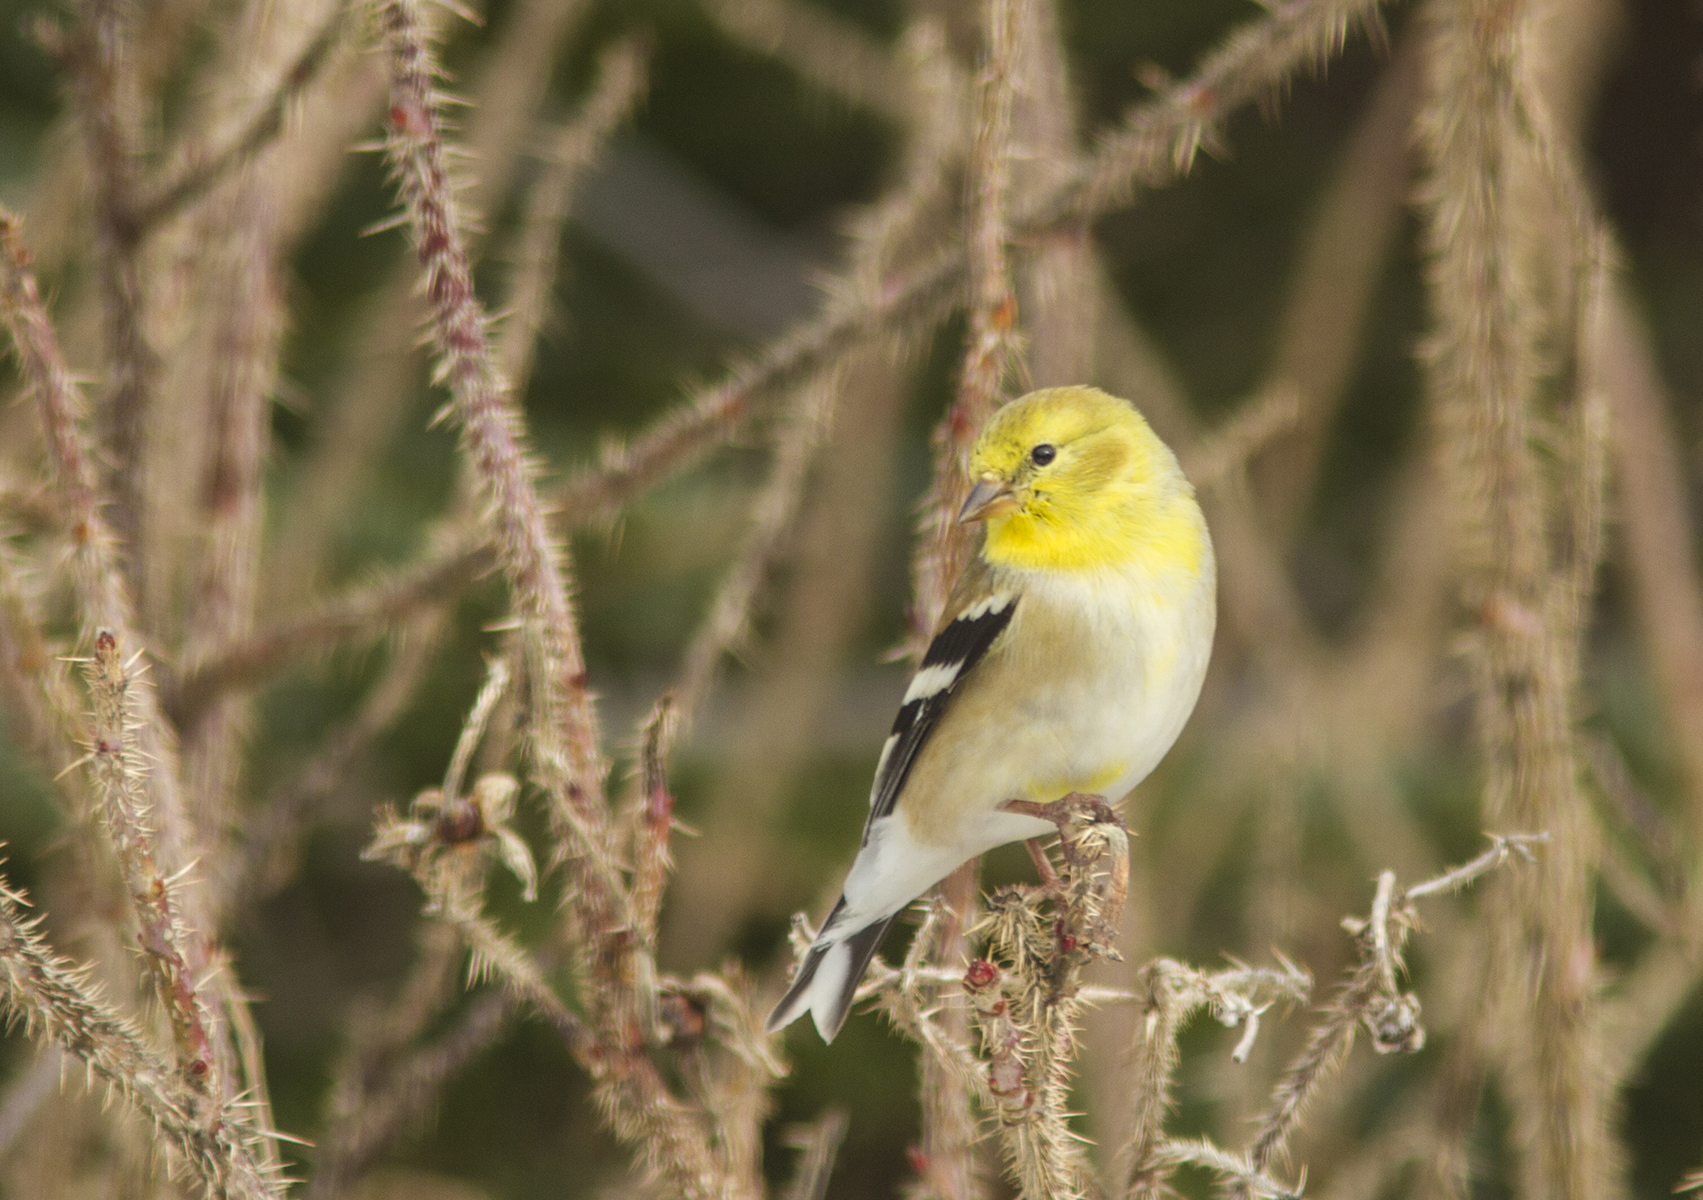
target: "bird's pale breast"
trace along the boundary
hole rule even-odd
[[[1093,792],[1117,802],[1156,766],[1183,727],[1198,695],[1211,645],[1215,612],[1211,571],[1164,587],[1143,581],[1050,573],[1021,579],[1021,597],[1010,627],[954,698],[950,719],[953,737],[934,737],[919,756],[898,807],[912,839],[923,845],[959,847],[968,855],[1048,830],[1037,821],[996,811],[1004,799],[1054,800],[1072,791]]]

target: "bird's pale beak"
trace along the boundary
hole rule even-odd
[[[960,524],[974,523],[1009,513],[1018,507],[1018,500],[1005,480],[989,476],[978,480],[966,499],[957,519]]]

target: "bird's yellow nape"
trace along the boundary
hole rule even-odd
[[[1009,494],[1009,502],[989,507],[983,555],[990,563],[1022,569],[1081,571],[1138,568],[1157,576],[1199,573],[1208,547],[1205,523],[1175,457],[1132,405],[1097,389],[1081,386],[1038,390],[1008,404],[991,418],[971,451],[971,480],[983,495]]]

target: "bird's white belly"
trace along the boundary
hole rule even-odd
[[[951,716],[956,738],[928,747],[916,765],[899,808],[916,842],[961,848],[968,855],[1051,828],[1036,820],[1001,812],[997,806],[1009,798],[1049,802],[1074,791],[1102,794],[1115,803],[1151,772],[1175,740],[1194,705],[1205,671],[1215,614],[1210,586],[1183,596],[1137,594],[1067,579],[1029,588],[1018,608],[1006,646],[1019,645],[1026,651],[1004,653],[954,698]],[[1055,646],[1093,647],[1093,653],[1063,663],[1050,653]]]
[[[1002,844],[1051,833],[1052,823],[1004,811],[999,807],[1011,798],[1050,802],[1075,791],[1099,794],[1116,803],[1151,772],[1175,740],[1196,702],[1210,653],[1216,610],[1211,572],[1183,594],[1104,586],[1077,579],[1029,581],[1008,632],[955,694],[941,729],[918,754],[894,812],[875,821],[846,881],[844,923],[848,930],[896,911],[962,862]],[[1075,648],[1076,654],[1062,659],[1058,647]]]

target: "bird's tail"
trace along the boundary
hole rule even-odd
[[[809,1010],[823,1041],[831,1043],[845,1021],[864,971],[897,913],[880,918],[858,930],[847,931],[836,927],[846,904],[842,896],[798,968],[789,990],[767,1020],[766,1031],[774,1034]]]

